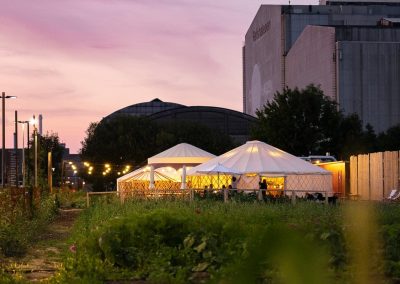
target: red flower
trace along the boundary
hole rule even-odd
[[[77,249],[76,244],[72,244],[69,248],[69,249],[72,253],[76,253]]]

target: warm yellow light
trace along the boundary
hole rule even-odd
[[[247,148],[246,151],[246,152],[253,153],[257,153],[258,152],[258,148],[252,146],[252,147]]]
[[[88,174],[91,175],[93,173],[89,171]]]
[[[110,167],[110,164],[105,164],[105,167],[108,168]]]
[[[77,172],[77,170],[74,170],[74,174],[78,173]]]
[[[90,164],[88,162],[84,162],[84,166],[89,167]]]
[[[315,163],[318,164],[320,163],[320,160],[316,160]]]
[[[274,157],[278,157],[283,155],[282,154],[278,152],[274,151],[269,151],[269,154]]]
[[[90,166],[89,169],[91,172],[93,170],[93,166]]]
[[[67,162],[71,165],[72,165],[72,162],[71,161]]]
[[[121,172],[116,173],[119,175],[121,175]]]
[[[74,165],[72,165],[72,169],[75,170],[76,170],[76,166]]]
[[[127,169],[129,170],[130,169],[130,165],[127,165],[126,168]]]
[[[32,125],[36,125],[37,123],[37,119],[35,118],[31,118],[30,123]]]
[[[106,175],[106,172],[101,173],[104,175]]]

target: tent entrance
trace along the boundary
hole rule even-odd
[[[267,190],[268,194],[274,197],[281,196],[283,195],[284,191],[284,177],[273,177],[265,176],[261,175],[260,178],[261,181],[265,179],[267,183]]]

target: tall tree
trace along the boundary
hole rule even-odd
[[[261,109],[256,112],[259,121],[253,132],[254,138],[260,139],[295,155],[308,155],[312,153],[319,153],[329,151],[335,139],[341,117],[340,111],[338,113],[336,103],[324,96],[321,90],[313,85],[309,85],[304,90],[285,88],[282,93],[278,92],[274,95],[274,100],[269,102]]]
[[[370,151],[376,148],[376,136],[371,126],[367,126],[367,131],[365,132],[362,127],[362,122],[356,114],[352,114],[348,116],[344,116],[342,112],[337,110],[337,104],[324,95],[321,89],[313,85],[309,85],[304,89],[300,90],[297,88],[293,89],[285,88],[282,93],[278,92],[274,95],[274,99],[263,106],[263,108],[257,111],[258,122],[253,130],[253,137],[257,139],[261,140],[295,155],[300,156],[312,154],[324,154],[328,152],[336,156],[340,159],[346,159],[352,154],[356,154]]]
[[[385,151],[393,151],[400,150],[400,124],[397,125],[390,128],[385,132],[379,134],[378,138],[378,142],[380,150]]]
[[[157,124],[144,117],[123,116],[119,116],[96,123],[91,123],[86,133],[86,137],[82,143],[81,156],[82,160],[90,162],[95,168],[91,175],[85,175],[85,179],[93,184],[95,190],[104,190],[104,186],[115,182],[118,171],[122,172],[123,168],[127,165],[135,168],[146,164],[148,158],[179,143],[189,143],[212,153],[219,154],[232,148],[233,144],[229,136],[210,129],[206,126],[195,123],[182,123],[172,122],[161,124]],[[104,166],[107,162],[115,167],[110,174],[103,175]]]
[[[39,186],[47,186],[48,182],[48,152],[52,152],[52,162],[53,184],[59,184],[61,176],[61,167],[62,159],[65,148],[60,142],[59,137],[57,133],[47,133],[43,136],[38,135],[38,182]],[[30,169],[30,183],[33,184],[34,172],[34,136],[30,141],[30,148],[29,159],[30,163],[27,165]]]

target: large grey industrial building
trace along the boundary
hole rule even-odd
[[[357,113],[365,124],[370,123],[378,133],[400,123],[400,1],[373,1],[375,2],[339,1],[323,2],[319,5],[261,5],[245,37],[245,45],[243,49],[243,108],[245,113],[254,115],[268,100],[272,100],[276,91],[282,91],[285,86],[302,88],[311,83],[320,86],[326,95],[337,101],[338,105],[346,114]]]

